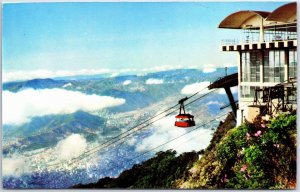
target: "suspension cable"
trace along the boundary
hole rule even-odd
[[[153,119],[174,108],[180,104],[177,104],[173,106],[156,115],[141,123],[128,130],[101,144],[87,151],[83,154],[79,156],[72,159],[71,158],[71,162],[67,165],[72,165],[72,164],[81,160],[97,152],[102,149],[110,146],[116,143],[120,140],[125,138],[135,133],[136,132],[141,130],[145,128],[159,120],[171,114],[176,111],[177,111],[177,109],[172,111],[161,117],[153,121],[150,121]],[[211,91],[210,91],[205,94],[204,94],[190,102],[185,105],[187,106],[199,100],[213,92],[217,90],[215,89]],[[59,163],[56,163],[48,165],[48,167],[54,167],[61,164],[61,162],[57,162]],[[141,125],[147,123],[148,121],[149,123],[145,125],[130,133],[127,133],[134,129]],[[206,87],[201,90],[195,93],[199,93],[206,89],[208,87]],[[196,95],[196,94],[194,94],[187,99],[189,99]]]

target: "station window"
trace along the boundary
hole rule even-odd
[[[244,82],[248,82],[250,78],[249,76],[250,74],[249,75],[250,61],[250,53],[248,52],[242,52],[241,58],[242,66],[242,81]]]
[[[284,50],[269,50],[271,51],[266,50],[265,52],[264,50],[264,82],[283,82],[284,80],[284,68],[285,58],[285,54]]]
[[[260,80],[260,72],[261,56],[260,52],[256,51],[253,51],[249,52],[242,52],[241,58],[242,66],[242,81],[245,82],[259,82]]]
[[[289,74],[289,78],[296,78],[297,76],[297,50],[289,50],[289,65],[288,70]]]
[[[255,94],[255,90],[261,88],[257,86],[240,86],[241,90],[241,97],[244,98],[254,98]],[[260,95],[258,95],[258,98],[260,98]],[[259,92],[258,94],[260,94]]]

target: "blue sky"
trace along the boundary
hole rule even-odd
[[[3,58],[2,63],[3,73],[20,71],[27,72],[38,70],[59,71],[93,70],[107,69],[111,70],[130,69],[144,69],[167,65],[172,66],[195,66],[202,68],[209,66],[220,67],[229,64],[236,64],[236,53],[224,53],[220,51],[219,46],[222,39],[233,38],[237,31],[217,28],[218,24],[228,15],[239,10],[257,10],[272,11],[287,2],[261,2],[207,3],[203,2],[191,3],[126,3],[15,3],[3,4]]]

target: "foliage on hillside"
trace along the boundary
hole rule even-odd
[[[220,141],[216,142],[214,140],[215,145],[210,146],[201,159],[194,164],[190,171],[190,177],[186,180],[177,180],[177,187],[184,188],[200,188],[211,189],[222,188],[245,189],[282,189],[295,188],[296,184],[296,114],[283,114],[272,120],[269,124],[265,124],[259,117],[254,124],[246,123],[238,127],[231,129],[224,134]]]
[[[184,153],[176,157],[176,151],[172,150],[169,150],[165,152],[157,152],[156,156],[140,164],[135,165],[129,170],[122,172],[118,178],[111,178],[107,177],[99,180],[97,183],[93,183],[85,185],[79,184],[73,188],[138,188],[142,189],[149,188],[172,188],[173,181],[182,177],[187,176],[188,171],[191,167],[193,162],[195,162],[199,155],[195,152]]]

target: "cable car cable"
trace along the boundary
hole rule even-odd
[[[157,121],[175,112],[175,110],[154,121],[149,123],[133,132],[126,135],[120,138],[119,137],[145,123],[152,120],[153,119],[166,112],[172,109],[178,105],[179,105],[179,103],[175,105],[152,117],[145,121],[122,133],[107,141],[94,148],[89,150],[83,154],[75,158],[71,159],[71,161],[76,160],[73,162],[77,162],[77,159],[81,160],[87,157],[88,156],[93,154],[97,152],[103,148],[104,147],[108,147],[118,142],[118,140],[111,143],[108,143],[115,139],[122,139],[146,127],[147,127]],[[202,98],[211,93],[215,91],[216,89],[213,90],[203,95],[202,95],[198,98],[194,100],[187,104],[186,105],[186,106],[191,104]],[[188,99],[189,99],[206,89],[208,87],[206,87],[201,90],[188,97]],[[58,162],[60,163],[56,163],[49,165],[48,166],[52,167],[58,165],[59,165],[63,162]],[[73,164],[72,161],[69,165]],[[102,146],[106,144],[108,145],[104,146]],[[98,148],[100,149],[97,149]],[[95,150],[97,151],[94,151]],[[92,154],[89,154],[90,153]],[[86,157],[83,157],[84,156]]]
[[[77,158],[79,161],[83,159],[88,155],[88,156],[93,154],[97,152],[103,148],[106,147],[108,147],[118,142],[122,139],[123,139],[147,127],[157,121],[171,114],[176,111],[177,111],[177,109],[167,114],[152,122],[151,122],[136,130],[135,132],[129,133],[126,135],[120,138],[118,139],[120,140],[115,141],[113,141],[113,142],[106,145],[107,146],[101,146],[103,145],[94,148],[94,149],[90,150],[87,152],[78,157],[74,158],[75,161],[73,162],[77,162]],[[209,92],[194,100],[187,104],[185,105],[189,105],[202,98],[206,96],[215,91],[216,90],[213,90]],[[72,161],[69,165],[73,164]],[[102,148],[96,149],[97,148],[100,147]],[[91,153],[92,154],[87,154],[87,153]],[[85,156],[83,157],[80,156]],[[94,151],[95,150],[97,151]]]
[[[204,126],[214,121],[217,121],[217,119],[222,117],[226,115],[228,115],[227,111],[226,113],[223,114],[211,120],[200,125],[199,125],[191,130],[170,140],[168,140],[168,141],[157,146],[149,150],[147,150],[147,151],[132,158],[125,158],[126,161],[132,161],[148,153],[150,153],[150,152],[155,150],[167,144],[184,136]],[[121,168],[123,167],[117,166],[120,168]]]
[[[150,152],[160,147],[173,141],[174,140],[175,140],[195,130],[201,127],[205,126],[205,125],[217,120],[219,118],[224,116],[228,114],[227,112],[219,116],[214,119],[210,120],[210,121],[198,126],[194,128],[188,132],[184,134],[172,139],[173,140],[169,140],[169,141],[159,145],[160,146],[157,146],[149,150],[144,153],[137,156],[133,158],[132,159],[133,160]],[[247,105],[253,101],[250,101],[243,105],[243,107]],[[126,159],[129,160],[130,160],[130,159]]]
[[[80,161],[88,156],[93,154],[105,147],[108,147],[116,143],[120,140],[129,136],[140,130],[141,130],[159,120],[171,114],[176,111],[177,111],[177,109],[165,115],[154,121],[147,124],[133,132],[126,135],[120,138],[119,137],[125,133],[126,133],[135,128],[153,119],[177,106],[178,104],[175,105],[149,119],[125,132],[121,134],[120,134],[112,139],[105,142],[94,148],[75,158],[71,159],[72,162],[70,163],[68,164],[71,165],[74,160],[74,164],[78,159]],[[186,104],[186,106],[187,106],[199,100],[213,92],[217,90],[215,89],[202,95],[198,98]],[[50,167],[55,166],[61,164],[61,162],[59,163],[57,163],[49,165]],[[116,141],[111,142],[113,143],[108,143],[115,139],[120,139]],[[207,89],[205,88],[201,90],[204,91],[202,90]],[[194,93],[193,97],[195,95]],[[199,94],[199,91],[198,92]],[[105,145],[106,144],[108,145]],[[104,145],[106,146],[103,146]],[[97,151],[94,151],[95,150]]]

